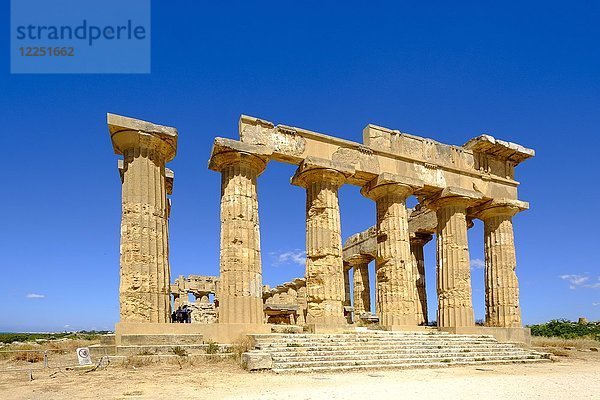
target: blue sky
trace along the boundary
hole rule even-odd
[[[0,232],[1,253],[0,330],[112,329],[118,318],[118,265],[120,210],[120,183],[105,121],[108,111],[179,128],[179,151],[170,167],[176,172],[171,223],[171,262],[173,274],[218,274],[219,236],[219,174],[206,169],[214,136],[236,138],[239,114],[247,114],[360,142],[363,126],[372,123],[458,145],[483,132],[536,149],[537,155],[517,168],[521,199],[531,202],[531,209],[514,218],[524,323],[535,323],[554,318],[600,318],[600,268],[598,258],[598,160],[600,116],[600,51],[598,46],[600,7],[594,2],[516,2],[491,5],[480,2],[399,2],[278,2],[208,2],[202,1],[152,1],[152,73],[147,75],[10,75],[8,55],[0,58],[0,112],[3,135],[4,187],[0,202],[3,214]],[[264,283],[273,285],[303,274],[305,192],[289,183],[294,167],[271,162],[259,181]],[[375,223],[374,202],[360,196],[358,187],[344,186],[339,193],[344,238]],[[473,271],[474,306],[477,320],[484,316],[482,223],[478,222],[469,234]],[[435,244],[426,245],[427,286],[430,303],[435,304]],[[1,54],[9,55],[8,5],[4,2]]]

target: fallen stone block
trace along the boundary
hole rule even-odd
[[[249,371],[262,370],[270,370],[273,366],[273,362],[271,354],[266,352],[258,351],[251,351],[242,354],[241,360],[243,368]]]

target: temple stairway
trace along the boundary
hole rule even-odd
[[[438,332],[402,332],[369,331],[363,332],[336,334],[272,334],[252,335],[255,344],[253,352],[257,355],[271,355],[273,372],[307,372],[353,370],[358,369],[440,367],[460,365],[473,365],[505,363],[539,362],[548,361],[545,354],[522,348],[512,343],[499,343],[493,336],[451,334]]]

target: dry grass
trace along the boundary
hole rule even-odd
[[[25,361],[31,363],[35,363],[43,361],[44,358],[43,353],[39,352],[31,352],[24,351],[20,352],[12,353],[12,360],[15,361]]]
[[[591,347],[600,347],[600,341],[595,340],[590,338],[585,338],[567,339],[556,337],[539,337],[533,336],[531,340],[532,347],[552,347],[559,348],[572,347],[578,349],[588,349]]]
[[[252,340],[247,336],[240,336],[233,344],[230,349],[233,354],[236,361],[240,361],[242,353],[249,351],[252,347]]]
[[[122,361],[119,365],[125,368],[139,368],[154,365],[158,363],[157,359],[151,356],[129,356]]]
[[[99,344],[101,340],[85,340],[77,339],[75,340],[67,340],[49,341],[43,346],[50,350],[65,351],[65,352],[74,350],[80,347],[88,347],[95,344]]]

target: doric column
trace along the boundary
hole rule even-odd
[[[122,208],[120,266],[120,322],[146,322],[165,323],[170,321],[170,270],[169,266],[167,176],[165,164],[173,159],[176,153],[177,129],[108,113],[107,121],[115,153],[123,155],[121,174],[122,178]]]
[[[351,267],[348,265],[344,265],[344,285],[345,289],[344,302],[344,307],[351,307],[352,305],[350,285],[350,271]],[[346,323],[350,324],[353,322],[352,313],[345,310]]]
[[[305,317],[307,308],[306,291],[306,286],[301,286],[298,288],[297,295],[297,299],[299,307],[297,321],[295,322],[299,325],[303,325],[307,322]]]
[[[481,195],[475,192],[452,188],[446,188],[436,200],[427,203],[427,207],[436,210],[438,224],[436,232],[437,256],[437,283],[438,305],[437,322],[439,327],[465,327],[474,326],[474,315],[472,303],[472,296],[467,229],[466,210],[475,200],[480,199]]]
[[[181,306],[181,301],[179,293],[172,293],[173,299],[174,308],[175,310]]]
[[[260,239],[257,188],[257,178],[265,169],[268,158],[262,154],[260,148],[225,139],[216,138],[209,165],[209,169],[221,172],[221,220],[219,310],[219,323],[264,324],[262,296],[262,273],[260,253]]]
[[[417,304],[417,321],[418,325],[428,325],[428,315],[426,289],[425,278],[425,272],[424,253],[423,249],[424,245],[432,239],[432,235],[430,234],[416,232],[410,239],[410,244],[413,263],[413,275],[416,281],[416,292],[415,297]]]
[[[415,180],[386,173],[381,175],[366,185],[361,191],[366,196],[376,201],[377,217],[377,251],[376,264],[378,309],[381,324],[392,329],[396,326],[412,326],[417,325],[416,315],[415,286],[412,258],[410,248],[408,225],[408,216],[405,202],[407,197],[423,184]]]
[[[503,201],[493,201],[482,206],[476,212],[475,216],[484,222],[485,279],[486,326],[501,327],[521,327],[521,313],[519,305],[519,290],[516,272],[516,258],[512,218],[515,214],[528,208],[528,203],[514,200],[507,200]]]
[[[371,312],[370,293],[370,287],[368,265],[372,258],[368,256],[356,256],[347,261],[353,267],[354,299],[354,322],[358,322],[362,314]]]
[[[326,160],[307,158],[300,166],[292,179],[292,183],[306,189],[306,266],[307,312],[306,323],[313,325],[345,325],[344,311],[343,307],[345,298],[340,217],[338,198],[338,190],[350,173],[345,167]]]

